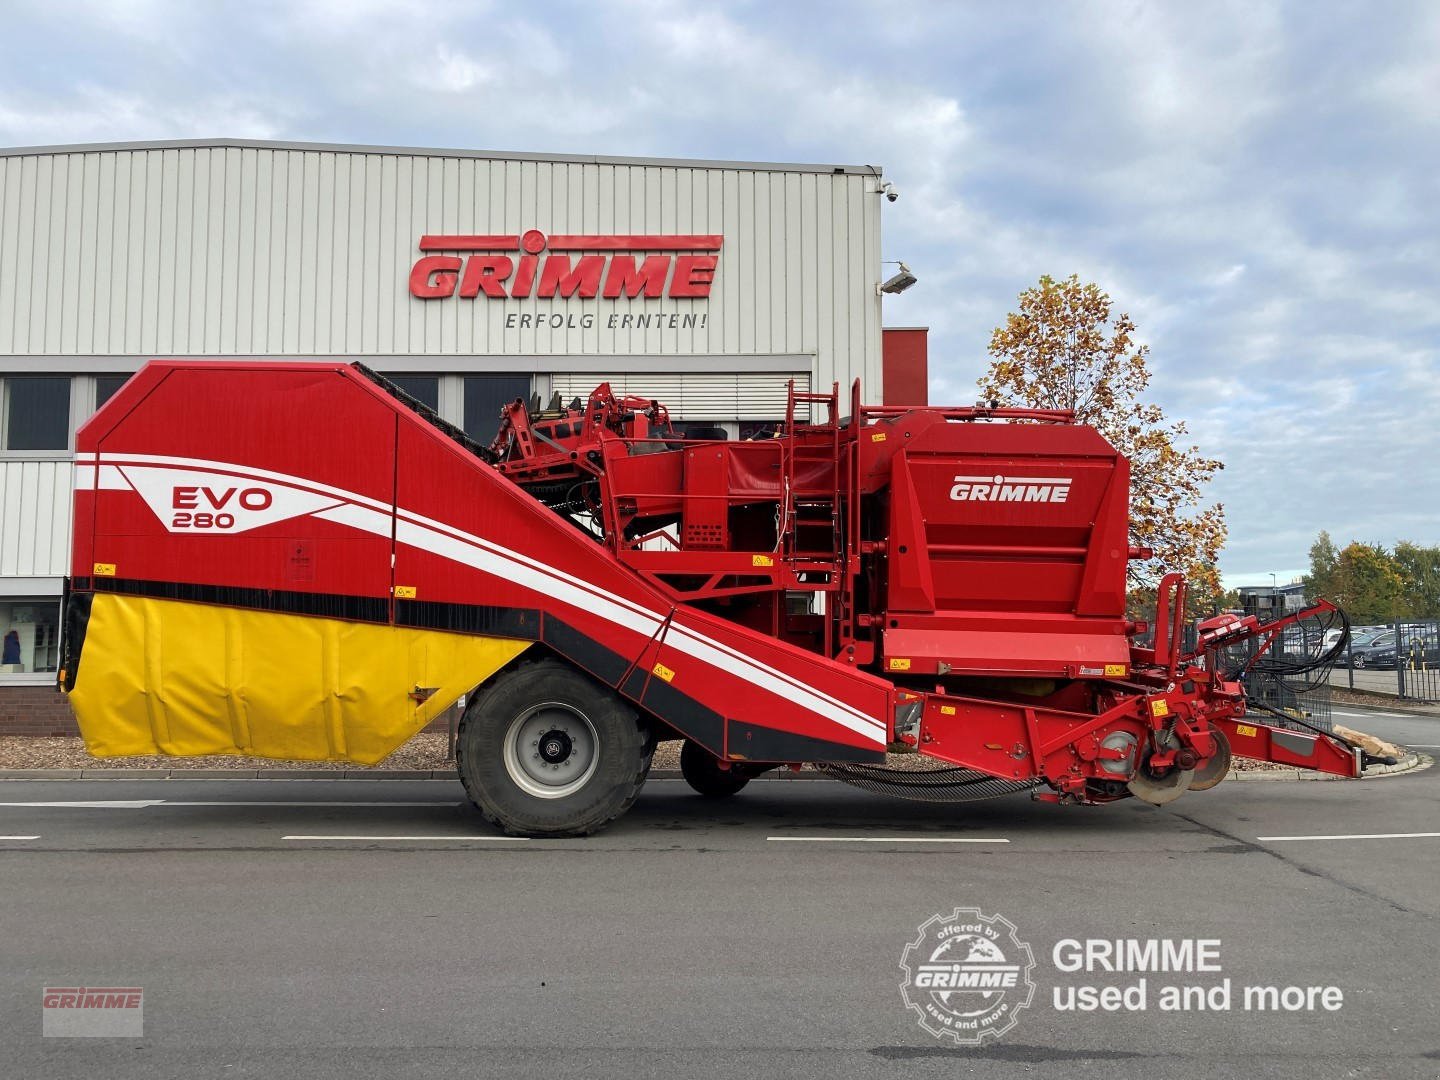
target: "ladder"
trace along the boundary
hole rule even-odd
[[[788,384],[785,435],[782,451],[780,544],[782,557],[799,569],[834,571],[842,555],[842,532],[840,487],[842,450],[838,403],[838,383],[829,394],[796,390],[793,380]],[[824,406],[828,411],[824,423],[815,423],[814,406]],[[806,406],[807,420],[797,422],[797,406]]]

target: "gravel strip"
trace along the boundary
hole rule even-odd
[[[175,770],[211,770],[302,769],[308,771],[353,771],[362,767],[348,762],[282,761],[254,757],[234,756],[170,757],[157,755],[113,758],[97,758],[90,755],[79,737],[46,737],[0,736],[0,769],[52,768],[115,769],[151,768]],[[373,768],[389,770],[437,770],[455,767],[446,758],[447,736],[442,733],[423,733],[414,737]]]

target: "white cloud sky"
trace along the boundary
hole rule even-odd
[[[1222,566],[1231,581],[1257,582],[1297,572],[1320,528],[1343,540],[1440,542],[1440,181],[1440,5],[1293,3],[962,5],[683,3],[401,5],[373,2],[182,4],[114,1],[90,5],[8,4],[0,47],[0,145],[221,136],[518,150],[881,164],[903,195],[884,211],[885,258],[905,258],[922,284],[887,303],[887,323],[931,325],[932,397],[972,401],[990,331],[1041,273],[1094,279],[1134,316],[1153,350],[1156,398],[1228,467],[1215,486],[1232,526]]]

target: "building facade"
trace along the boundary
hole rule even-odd
[[[51,683],[58,656],[59,606],[70,536],[72,454],[76,428],[150,357],[354,358],[376,368],[478,438],[494,434],[501,403],[522,395],[583,397],[600,382],[661,399],[685,423],[725,427],[736,437],[783,417],[789,381],[804,389],[863,379],[867,400],[882,401],[880,170],[872,167],[543,156],[438,150],[223,141],[0,149],[0,635],[0,728],[11,708],[5,689]]]

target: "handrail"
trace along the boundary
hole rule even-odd
[[[882,406],[862,406],[860,410],[861,417],[876,417],[895,416],[921,412],[937,413],[947,420],[1024,419],[1058,423],[1074,423],[1075,411],[1068,409],[1048,409],[1017,407],[990,407],[978,406],[968,407]]]

